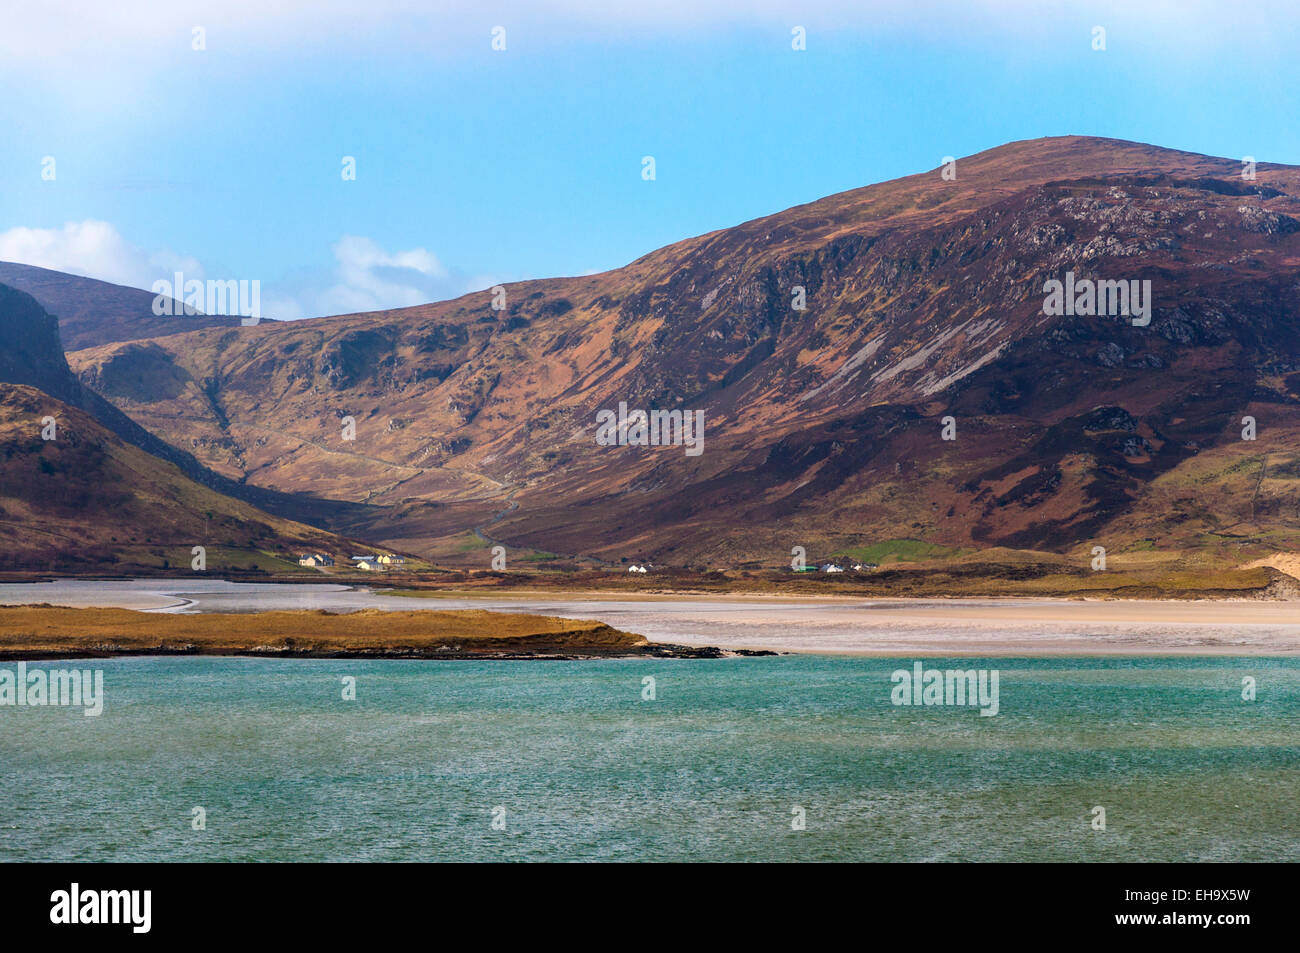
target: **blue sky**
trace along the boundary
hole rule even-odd
[[[285,318],[413,304],[521,278],[585,273],[616,267],[664,244],[862,185],[936,167],[944,155],[963,156],[1016,139],[1065,134],[1114,136],[1212,154],[1300,164],[1299,11],[1285,3],[1033,3],[1026,0],[954,3],[714,1],[703,15],[683,0],[635,6],[580,0],[430,3],[413,0],[281,0],[270,13],[252,0],[199,3],[127,0],[113,5],[51,0],[0,11],[0,177],[0,256],[145,287],[179,267],[190,277],[258,279],[266,315]],[[807,50],[791,50],[791,29],[806,27]],[[356,181],[340,178],[343,156],[356,157]],[[656,181],[640,177],[644,155],[656,157]],[[494,26],[506,27],[506,50],[490,49]],[[1092,49],[1094,26],[1106,28],[1106,50]],[[46,156],[55,158],[55,179],[41,178]],[[204,28],[206,50],[192,49],[196,26]]]

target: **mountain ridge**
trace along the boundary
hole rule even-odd
[[[852,548],[875,539],[915,537],[943,547],[1011,546],[1069,552],[1118,526],[1121,546],[1153,545],[1169,529],[1174,548],[1222,551],[1214,520],[1179,518],[1173,495],[1153,525],[1141,513],[1206,451],[1269,462],[1293,432],[1300,344],[1300,168],[1259,163],[1254,182],[1243,179],[1239,162],[1114,140],[1060,137],[1015,143],[957,160],[955,182],[933,171],[856,189],[667,246],[609,273],[511,283],[501,312],[488,291],[418,307],[252,328],[215,329],[80,350],[70,357],[83,382],[223,475],[289,494],[312,492],[353,506],[336,524],[433,556],[477,559],[481,540],[605,560],[653,555],[667,562],[756,560],[778,565],[801,538],[827,548]],[[704,409],[709,422],[704,456],[686,459],[678,448],[597,447],[593,415],[622,401],[634,408]],[[1043,282],[1066,274],[1152,283],[1156,303],[1148,329],[1113,314],[1054,317],[1042,313]],[[1246,549],[1295,539],[1292,483],[1267,476],[1274,515],[1239,521]],[[1269,420],[1251,447],[1232,445],[1230,423],[1253,409]],[[939,440],[942,417],[958,420],[957,441]],[[1289,473],[1288,456],[1273,459],[1272,473]],[[344,439],[346,418],[355,420],[355,441]],[[802,287],[807,309],[791,306]]]
[[[58,322],[31,295],[0,284],[0,511],[1,568],[12,570],[44,568],[150,567],[158,546],[181,546],[176,538],[160,541],[157,534],[190,532],[190,543],[230,552],[296,544],[338,552],[357,545],[323,531],[265,513],[236,496],[282,502],[275,492],[242,487],[207,470],[192,457],[138,426],[114,405],[81,384],[71,372],[62,349]],[[294,499],[295,509],[310,502]]]
[[[154,315],[154,292],[92,278],[14,262],[0,262],[0,283],[29,294],[59,320],[61,334],[69,350],[109,343],[147,338],[212,326],[239,326],[240,317],[187,312],[182,304],[172,299],[165,299],[172,314]]]

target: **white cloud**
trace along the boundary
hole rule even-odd
[[[109,223],[96,220],[85,220],[50,229],[16,227],[0,233],[0,261],[16,262],[94,278],[119,284],[149,289],[154,281],[182,270],[188,278],[204,278],[203,267],[194,258],[167,251],[147,252],[130,243]]]
[[[321,293],[305,292],[283,301],[285,318],[296,310],[297,316],[339,314],[407,307],[458,296],[492,282],[490,278],[469,276],[445,267],[435,254],[421,247],[391,253],[371,239],[359,236],[344,236],[333,247],[335,265],[329,286]],[[273,317],[282,316],[268,307],[267,314]]]
[[[498,280],[492,276],[471,276],[445,266],[435,254],[422,247],[390,252],[368,237],[345,236],[332,246],[334,261],[330,267],[311,270],[294,279],[275,281],[261,277],[264,316],[282,320],[406,307],[459,296],[470,291],[489,287]],[[22,263],[144,289],[181,271],[187,280],[210,277],[199,260],[167,250],[149,252],[130,243],[108,222],[88,219],[51,229],[16,227],[0,233],[0,261]],[[218,278],[241,277],[232,275],[214,275]]]

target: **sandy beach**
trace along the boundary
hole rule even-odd
[[[253,584],[189,580],[66,581],[0,586],[0,605],[45,603],[74,607],[118,607],[162,612],[237,613],[302,609],[347,612],[369,608],[393,611],[475,609],[526,613],[596,621],[661,642],[696,646],[828,654],[878,655],[1288,655],[1300,653],[1300,603],[1255,600],[1181,601],[1013,599],[937,600],[650,595],[613,599],[596,593],[483,595],[440,593],[430,597],[399,596],[375,590],[327,584],[312,585]]]
[[[621,602],[579,598],[570,602],[530,601],[518,607],[554,615],[590,618],[658,640],[732,648],[856,655],[1286,655],[1300,653],[1300,604],[1254,601],[1192,602],[1036,600],[877,600],[777,601],[709,599]],[[512,607],[508,600],[488,600],[483,607],[509,611]]]

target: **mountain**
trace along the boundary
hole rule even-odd
[[[0,284],[0,382],[28,385],[87,412],[123,440],[177,465],[193,479],[230,490],[230,481],[211,473],[190,455],[178,450],[136,424],[114,405],[94,391],[84,387],[70,369],[61,342],[61,329],[57,319],[45,311],[32,295]]]
[[[489,291],[415,308],[245,328],[216,328],[79,350],[69,358],[80,379],[149,429],[233,480],[353,504],[320,516],[332,527],[438,557],[484,563],[487,540],[545,553],[698,565],[787,564],[795,544],[816,553],[900,550],[949,555],[997,547],[1086,556],[1092,549],[1237,560],[1300,543],[1300,168],[1261,163],[1248,181],[1239,162],[1112,140],[1065,136],[1010,144],[957,161],[955,180],[937,170],[851,191],[668,246],[610,273],[508,284],[502,311]],[[704,452],[692,456],[681,446],[600,446],[597,413],[626,406],[704,412]],[[1134,281],[1135,305],[1149,281],[1149,315],[1055,313],[1047,282]],[[1242,440],[1243,416],[1256,419],[1257,440]]]
[[[37,300],[46,311],[57,317],[65,345],[71,350],[109,343],[149,338],[201,328],[239,326],[240,318],[226,315],[186,314],[179,302],[170,302],[176,316],[153,314],[155,296],[153,292],[23,264],[0,262],[0,283],[25,292]]]
[[[357,544],[302,524],[271,516],[220,491],[240,491],[239,486],[214,474],[130,421],[120,410],[80,384],[70,371],[61,347],[58,322],[28,294],[0,285],[0,510],[0,569],[17,570],[118,567],[128,569],[188,566],[193,544],[211,548],[210,568],[250,568],[259,557],[264,569],[275,563],[269,553],[305,549],[341,552],[357,549]]]
[[[293,568],[281,557],[303,551],[346,552],[352,545],[327,533],[266,514],[187,479],[175,466],[124,442],[87,413],[28,386],[0,382],[0,569],[27,571],[118,568],[121,572],[149,568],[191,570],[193,546],[205,546],[206,570]],[[49,441],[41,435],[49,418],[56,422]]]

